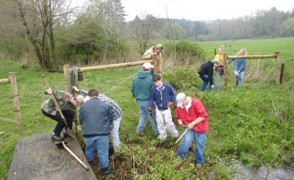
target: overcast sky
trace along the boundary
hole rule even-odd
[[[137,14],[140,17],[144,17],[148,14],[151,14],[156,17],[161,18],[171,18],[193,20],[206,20],[227,19],[231,19],[240,17],[248,15],[252,15],[256,12],[260,10],[269,10],[273,7],[275,7],[279,10],[284,11],[291,11],[294,7],[294,0],[199,0],[135,0],[121,0],[122,6],[124,6],[125,11],[127,15],[126,20],[128,21],[134,19]],[[72,5],[81,5],[87,0],[72,0]]]

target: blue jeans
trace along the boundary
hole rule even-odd
[[[145,101],[137,100],[137,105],[138,103],[140,113],[140,117],[138,125],[136,132],[139,133],[144,132],[144,130],[146,126],[147,122],[147,121],[148,116],[151,123],[153,131],[155,135],[159,135],[159,132],[156,124],[154,120],[149,117],[150,115],[148,111],[148,107],[149,101]]]
[[[122,118],[123,117],[120,117],[116,119],[113,122],[113,128],[111,132],[112,137],[112,141],[113,147],[115,153],[118,153],[120,146],[119,130],[120,125]]]
[[[222,76],[220,71],[216,71],[217,85],[217,89],[220,90],[221,88],[221,76],[223,79],[223,74]]]
[[[57,111],[56,115],[54,115],[47,113],[42,109],[42,113],[46,116],[56,121],[57,121],[57,123],[55,127],[53,132],[54,132],[55,135],[60,136],[60,135],[62,131],[64,127],[65,129],[65,125],[60,114]],[[73,111],[69,110],[66,110],[62,111],[62,113],[64,116],[67,122],[69,128],[72,129],[73,119],[74,119],[74,115]]]
[[[241,87],[242,87],[243,83],[243,80],[244,72],[235,71],[234,69],[234,73],[237,83],[238,81],[238,86]]]
[[[200,90],[203,91],[205,90],[208,84],[209,84],[208,92],[209,91],[210,93],[213,89],[212,88],[212,83],[211,85],[209,79],[208,75],[204,74],[206,75],[201,75],[200,77],[203,81],[202,85],[201,86]],[[213,82],[213,79],[212,80]]]
[[[109,137],[108,135],[106,136],[96,136],[88,138],[84,137],[84,142],[85,140],[86,146],[85,152],[86,160],[91,164],[94,160],[94,156],[97,149],[98,159],[99,157],[99,163],[101,168],[105,168],[109,166],[109,154],[108,150],[109,146]]]
[[[176,156],[183,158],[186,156],[187,156],[189,148],[190,148],[192,141],[196,142],[196,148],[194,156],[195,160],[195,163],[202,165],[204,163],[204,159],[203,155],[205,146],[206,138],[206,133],[198,133],[192,130],[189,130],[184,136],[180,145],[179,146]]]

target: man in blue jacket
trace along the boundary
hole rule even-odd
[[[154,74],[153,76],[153,80],[154,84],[151,90],[151,98],[149,104],[148,111],[152,113],[152,107],[156,106],[155,107],[156,119],[157,125],[159,132],[159,136],[157,137],[163,141],[167,141],[167,130],[175,140],[178,136],[178,132],[172,120],[171,107],[175,105],[176,99],[176,93],[173,88],[169,83],[162,81],[161,75],[159,74]]]
[[[85,153],[87,161],[91,164],[93,164],[95,152],[98,151],[99,164],[102,169],[103,175],[108,175],[114,173],[108,169],[109,161],[108,157],[109,155],[108,151],[109,147],[109,135],[112,129],[113,118],[112,107],[105,103],[101,101],[98,97],[99,92],[95,89],[91,89],[88,93],[90,100],[86,102],[81,106],[80,111],[80,123],[82,127],[83,134],[86,145]]]
[[[155,67],[149,63],[144,63],[142,67],[144,71],[140,71],[137,75],[133,80],[132,85],[132,95],[136,100],[138,107],[139,107],[140,115],[138,126],[136,132],[139,135],[144,135],[144,130],[146,126],[147,120],[147,119],[150,115],[148,112],[148,104],[150,99],[150,95],[151,87],[153,86],[152,75],[152,69]],[[152,128],[155,136],[158,136],[159,134],[156,123],[151,119],[150,118],[151,125],[152,123]]]

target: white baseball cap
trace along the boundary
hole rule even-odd
[[[186,94],[181,92],[179,93],[178,93],[176,97],[177,107],[179,107],[183,106],[183,103],[186,97]]]
[[[142,67],[145,69],[147,69],[154,68],[154,67],[151,63],[147,62],[148,63],[144,63]]]

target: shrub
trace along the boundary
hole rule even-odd
[[[185,64],[190,65],[203,60],[205,58],[205,54],[203,49],[194,41],[182,40],[183,41],[174,42],[176,43],[169,41],[165,46],[165,50],[164,52],[166,57],[170,58],[171,59],[175,62],[179,64]]]

